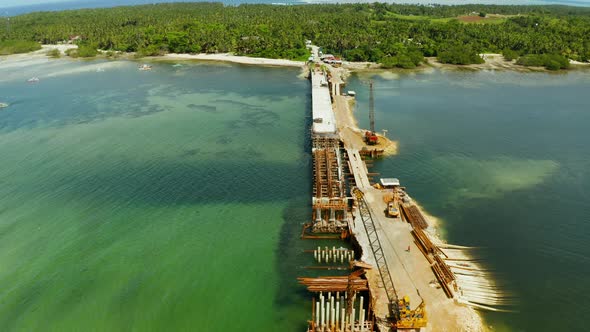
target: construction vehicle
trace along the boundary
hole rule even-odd
[[[398,301],[399,313],[399,318],[396,323],[396,327],[398,331],[409,330],[419,330],[419,329],[427,326],[427,320],[424,300],[416,309],[412,310],[410,308],[410,300],[408,296],[404,296],[403,298]]]
[[[374,145],[378,144],[378,137],[375,133],[375,132],[370,131],[366,131],[365,134],[365,140],[366,144],[370,145]]]
[[[396,202],[392,201],[388,203],[387,210],[387,216],[393,218],[395,218],[399,216],[399,210],[395,207],[395,203]]]
[[[369,84],[370,89],[369,108],[370,130],[365,132],[365,141],[367,145],[374,145],[378,144],[378,137],[375,131],[375,123],[374,104],[373,83],[372,80]]]

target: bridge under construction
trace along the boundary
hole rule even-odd
[[[373,183],[367,167],[366,146],[361,146],[341,129],[344,124],[336,122],[337,114],[350,111],[342,107],[350,97],[340,95],[340,83],[328,66],[321,66],[315,62],[310,70],[312,93],[312,130],[311,134],[313,165],[312,200],[312,219],[303,227],[302,238],[349,238],[358,251],[351,253],[340,248],[328,247],[306,250],[313,253],[319,269],[348,270],[348,275],[313,277],[300,277],[298,281],[314,294],[308,330],[314,332],[335,331],[370,331],[419,330],[427,326],[432,330],[462,330],[465,312],[473,307],[497,311],[494,305],[505,305],[503,295],[488,280],[487,276],[469,261],[453,255],[467,248],[443,244],[428,233],[428,221],[398,181],[392,185]],[[387,207],[393,204],[400,212],[395,218],[386,213]]]

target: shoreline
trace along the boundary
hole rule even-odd
[[[240,56],[233,55],[229,53],[203,54],[205,53],[195,54],[186,54],[170,53],[162,56],[148,57],[144,59],[155,60],[191,60],[208,61],[227,62],[250,65],[268,66],[287,67],[303,67],[306,63],[302,61],[298,61],[282,59],[273,59],[256,57]]]
[[[432,69],[466,71],[482,71],[487,70],[508,71],[512,71],[524,73],[534,73],[538,72],[551,73],[565,73],[571,71],[590,69],[590,62],[582,62],[570,60],[571,67],[567,69],[562,69],[554,71],[542,67],[524,66],[516,64],[515,60],[509,61],[504,59],[502,54],[492,53],[484,53],[480,55],[484,58],[484,63],[480,64],[460,65],[448,64],[440,62],[436,57],[425,57],[425,62],[413,69],[395,68],[384,69],[378,63],[370,62],[344,62],[342,67],[352,72],[371,72],[380,73],[384,72],[401,73],[413,73],[427,71]]]
[[[59,49],[62,58],[89,60],[96,59],[146,61],[200,61],[233,63],[247,65],[278,67],[305,68],[308,62],[301,61],[232,55],[231,53],[201,53],[197,54],[177,53],[170,53],[159,56],[135,57],[135,53],[116,52],[114,57],[107,57],[104,50],[99,50],[99,55],[89,58],[72,58],[65,55],[65,50],[77,48],[76,44],[44,44],[40,50],[24,53],[5,55],[0,57],[1,61],[16,59],[25,60],[29,58],[45,57],[51,59],[46,53],[54,49]],[[476,71],[485,70],[512,71],[524,73],[553,73],[558,74],[573,71],[590,69],[590,62],[582,62],[570,60],[571,68],[552,71],[542,67],[532,67],[517,65],[514,60],[510,61],[504,60],[502,54],[492,53],[481,54],[485,62],[481,64],[457,65],[441,63],[434,57],[425,57],[426,62],[413,69],[394,68],[382,69],[380,64],[373,62],[343,62],[341,76],[344,81],[349,74],[355,72],[365,73],[369,72],[380,73],[411,73],[422,72],[434,69],[447,70],[457,70]]]
[[[81,57],[75,58],[65,55],[65,52],[70,49],[75,49],[79,47],[74,44],[63,44],[55,45],[43,44],[41,49],[31,52],[6,55],[0,57],[1,61],[12,60],[24,60],[38,58],[54,59],[49,56],[45,53],[55,49],[60,50],[60,58],[75,60],[83,60],[106,59],[115,61],[118,60],[149,61],[199,61],[222,62],[234,63],[248,65],[282,67],[292,67],[303,68],[306,64],[305,62],[285,59],[275,59],[243,56],[239,56],[228,53],[204,54],[205,53],[195,54],[184,54],[170,53],[160,56],[151,56],[136,58],[134,53],[117,53],[112,58],[105,55],[106,51],[99,50],[99,55],[94,57],[84,58]]]

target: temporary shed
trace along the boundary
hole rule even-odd
[[[400,186],[400,182],[399,179],[395,178],[381,178],[380,181],[381,185],[385,188],[391,188]]]

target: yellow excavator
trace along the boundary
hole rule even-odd
[[[416,309],[412,310],[410,308],[410,301],[409,296],[404,296],[403,298],[398,300],[399,315],[399,319],[396,323],[396,327],[398,331],[411,330],[418,330],[421,328],[426,327],[427,323],[426,313],[424,300]]]

